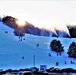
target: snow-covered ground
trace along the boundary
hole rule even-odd
[[[41,64],[42,65],[47,65],[47,68],[53,67],[62,68],[72,68],[76,69],[76,64],[70,64],[70,60],[74,60],[76,63],[76,59],[72,58],[69,58],[67,54],[67,50],[69,45],[74,41],[76,41],[76,39],[74,38],[65,38],[49,37],[38,36],[26,34],[23,38],[25,38],[25,40],[21,41],[19,41],[19,38],[13,34],[13,29],[10,28],[6,26],[2,23],[0,21],[0,69],[4,69],[5,70],[10,68],[15,69],[25,68],[29,68],[32,67],[34,62],[33,61],[33,57],[35,54],[35,66],[39,68]],[[58,55],[54,52],[50,50],[50,42],[54,39],[56,39],[60,40],[63,45],[65,50],[62,54],[61,56],[56,56]],[[59,64],[57,67],[55,64],[58,60]],[[49,54],[50,52],[52,56],[51,57],[47,55]],[[64,64],[64,62],[66,59],[67,64]],[[24,60],[22,60],[22,56],[24,56]],[[8,33],[5,33],[5,31],[8,31]],[[39,44],[39,46],[36,45]]]

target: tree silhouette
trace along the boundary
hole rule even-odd
[[[70,45],[67,53],[69,56],[70,57],[76,58],[76,43],[74,42],[73,41]]]
[[[52,40],[50,43],[50,47],[52,51],[59,52],[63,52],[64,51],[63,47],[64,48],[59,40]]]

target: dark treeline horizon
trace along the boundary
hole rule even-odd
[[[68,28],[68,31],[69,31],[69,35],[68,34],[66,35],[67,38],[76,38],[76,25],[66,25],[67,28]],[[11,16],[5,16],[2,20],[3,23],[8,24],[8,21],[10,21],[13,20],[14,23],[14,20],[16,20],[17,18]],[[16,29],[17,27],[16,23],[15,25],[9,24],[9,27],[13,28],[13,29]],[[57,35],[54,34],[52,35],[53,37],[58,37]],[[57,34],[62,31],[57,31],[57,30],[55,30]],[[31,25],[31,27],[33,27],[33,25],[27,22],[27,24]],[[19,35],[23,36],[24,34],[19,34]],[[28,29],[26,33],[29,33]],[[22,30],[21,33],[25,30]],[[38,28],[35,28],[38,29]],[[23,28],[24,29],[24,28]],[[16,31],[15,31],[16,32]],[[18,33],[18,32],[17,33]],[[18,36],[18,35],[17,35]],[[70,36],[69,36],[70,35]]]

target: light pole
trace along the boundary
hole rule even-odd
[[[35,68],[35,54],[33,57],[33,64]]]

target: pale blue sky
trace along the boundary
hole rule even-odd
[[[69,0],[65,1],[62,0],[62,1],[57,0],[56,2],[55,0],[53,1],[54,0],[48,1],[50,0],[46,1],[48,0],[36,1],[34,0],[30,1],[32,0],[23,1],[25,0],[21,1],[22,0],[17,1],[13,0],[15,1],[11,0],[12,1],[7,0],[9,1],[2,0],[4,1],[0,1],[0,14],[12,15],[13,16],[20,18],[24,20],[26,20],[33,23],[34,24],[38,25],[40,24],[44,25],[47,24],[47,26],[52,25],[59,25],[72,24],[76,24],[76,1],[72,0],[74,1],[70,0],[72,1]]]

